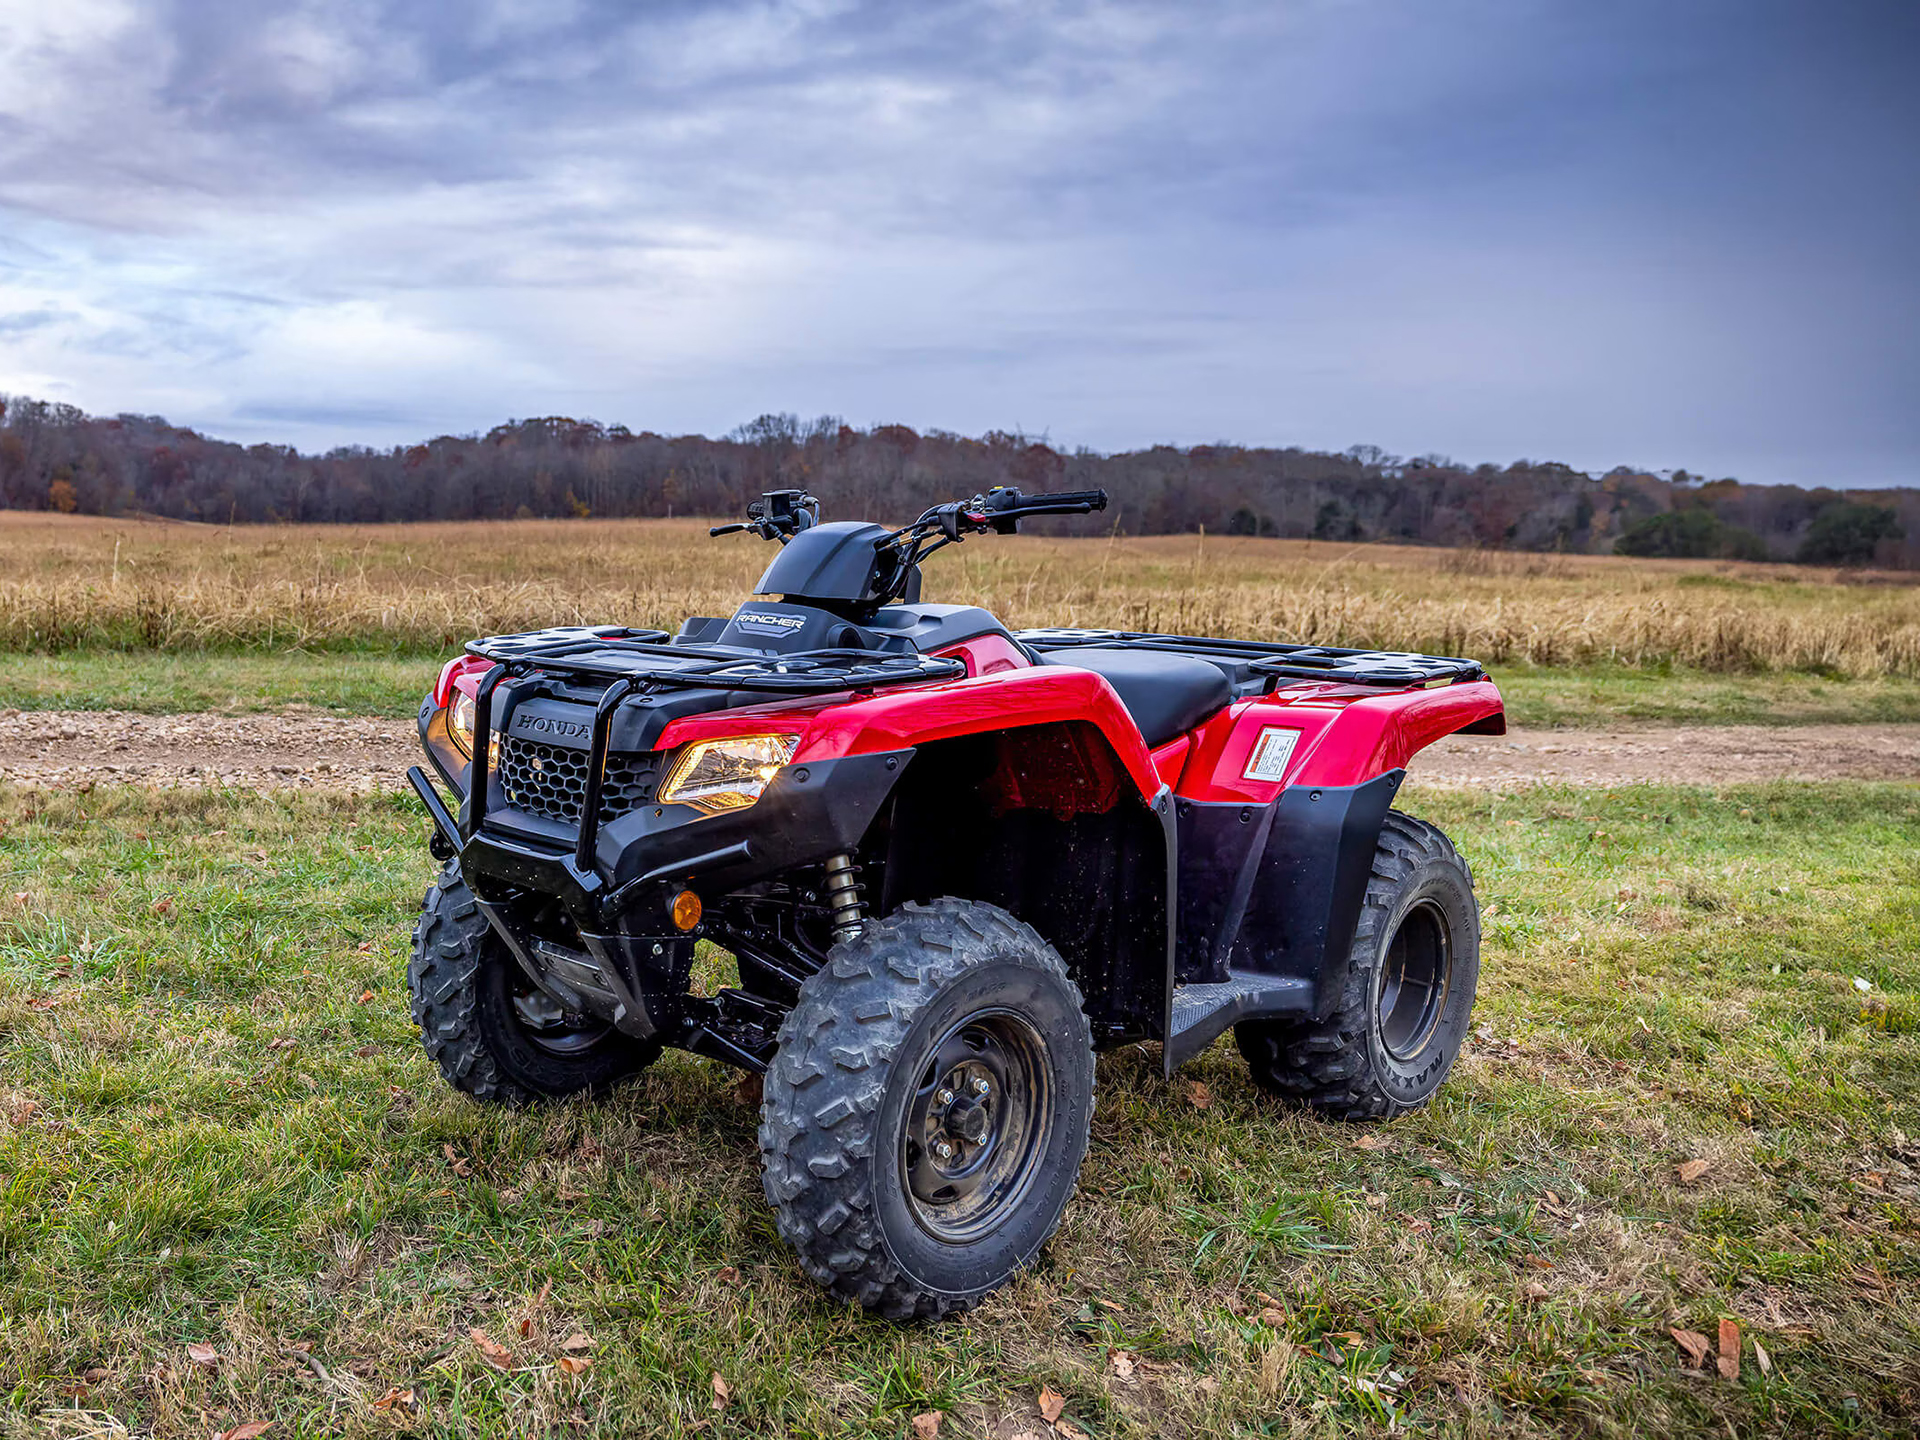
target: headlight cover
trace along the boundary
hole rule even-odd
[[[772,734],[737,737],[700,742],[689,747],[673,768],[658,794],[661,803],[687,803],[711,815],[755,804],[774,775],[791,760],[801,738],[795,734]]]
[[[462,691],[457,691],[448,708],[446,725],[449,737],[461,754],[471,758],[473,746],[476,707],[474,697]]]

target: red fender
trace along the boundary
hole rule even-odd
[[[1176,790],[1183,797],[1202,801],[1270,803],[1288,785],[1351,786],[1406,765],[1412,756],[1441,737],[1464,730],[1497,734],[1505,732],[1503,701],[1492,681],[1480,681],[1425,689],[1383,692],[1344,685],[1305,685],[1234,704],[1202,724],[1194,733],[1194,742]],[[1298,733],[1281,781],[1250,779],[1245,775],[1261,733],[1272,727]]]
[[[1088,722],[1100,730],[1146,803],[1151,803],[1162,783],[1141,736],[1106,679],[1091,672],[1055,666],[1029,666],[961,680],[882,691],[860,699],[746,707],[684,717],[669,724],[657,743],[662,751],[700,740],[778,731],[802,736],[792,763],[895,750],[957,736],[1068,722]]]

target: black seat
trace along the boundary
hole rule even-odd
[[[1233,693],[1225,673],[1216,665],[1194,657],[1163,651],[1075,646],[1045,654],[1046,663],[1094,671],[1110,683],[1150,747],[1161,745],[1185,732],[1228,703]]]

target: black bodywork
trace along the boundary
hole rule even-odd
[[[446,713],[429,700],[419,713],[422,742],[453,807],[419,766],[408,775],[433,820],[435,853],[455,857],[487,919],[532,981],[567,1011],[757,1071],[769,1064],[780,1020],[835,941],[831,865],[851,860],[864,906],[884,915],[906,901],[948,895],[994,902],[1031,924],[1060,952],[1085,997],[1097,1044],[1163,1040],[1169,1069],[1250,1014],[1324,1016],[1338,993],[1375,843],[1402,772],[1353,787],[1289,788],[1267,806],[1178,802],[1166,788],[1144,803],[1100,732],[1088,723],[1018,727],[780,769],[756,804],[716,815],[658,801],[668,757],[654,747],[677,717],[790,697],[858,694],[960,677],[965,668],[929,652],[987,634],[1003,636],[1040,664],[1080,665],[1106,675],[1151,745],[1182,732],[1232,700],[1304,677],[1398,686],[1479,678],[1479,667],[1462,660],[1123,632],[1035,631],[1012,636],[983,609],[916,604],[918,560],[967,529],[1008,529],[1023,514],[1089,508],[1085,495],[943,507],[906,531],[817,523],[817,509],[789,498],[741,526],[786,542],[752,600],[731,617],[693,618],[679,632],[567,629],[474,642],[468,652],[493,663],[478,686],[471,763],[448,736]],[[741,983],[708,997],[688,993],[696,941],[705,937],[737,957]],[[688,888],[705,902],[697,927],[678,929],[670,906]]]

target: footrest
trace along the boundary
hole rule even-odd
[[[1235,970],[1224,983],[1183,985],[1174,991],[1168,1036],[1163,1048],[1166,1074],[1200,1053],[1225,1030],[1242,1019],[1275,1015],[1309,1015],[1313,1006],[1314,986],[1309,980]]]

